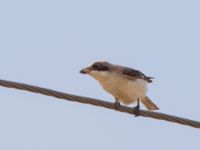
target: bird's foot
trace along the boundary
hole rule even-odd
[[[119,101],[115,101],[114,105],[116,112],[120,107],[120,102]]]
[[[136,117],[140,116],[140,107],[139,98],[137,101],[137,104],[134,108],[134,112],[133,113],[135,114],[135,118]]]
[[[141,116],[140,115],[140,107],[136,106],[135,108],[134,106],[134,111],[135,117]]]

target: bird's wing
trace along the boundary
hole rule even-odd
[[[124,67],[122,71],[122,76],[132,80],[139,79],[143,79],[150,83],[151,82],[152,82],[153,77],[148,77],[146,76],[141,72],[137,70],[131,69],[133,68]]]

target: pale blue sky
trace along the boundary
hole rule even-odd
[[[76,0],[72,1],[62,0],[8,0],[0,2],[0,66],[1,70],[0,78],[8,80],[21,82],[49,88],[69,93],[97,98],[109,101],[114,101],[112,96],[103,91],[96,81],[89,77],[78,73],[81,68],[97,60],[106,60],[116,64],[124,65],[141,70],[147,75],[155,77],[154,83],[150,84],[148,94],[160,108],[161,112],[172,114],[200,121],[200,97],[199,92],[200,78],[200,71],[199,67],[200,61],[200,2],[192,0],[188,1],[183,0],[153,1],[145,0],[141,1],[125,0],[103,0],[99,1],[85,0]],[[185,150],[199,148],[200,130],[182,125],[140,117],[136,118],[130,115],[88,105],[64,101],[33,93],[0,87],[0,150],[50,150],[83,149],[92,150],[113,149],[117,150],[128,149],[150,149],[159,150],[180,149]]]

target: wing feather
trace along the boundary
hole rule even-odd
[[[133,80],[138,79],[143,79],[150,83],[151,82],[152,82],[153,77],[149,77],[145,75],[141,72],[137,70],[130,68],[127,67],[123,68],[122,74],[123,76]]]

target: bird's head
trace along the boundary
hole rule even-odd
[[[97,61],[99,62],[95,62],[87,67],[82,69],[81,71],[80,69],[80,73],[85,74],[87,74],[93,77],[98,80],[99,80],[106,77],[110,71],[112,64],[109,63],[105,61]]]
[[[82,69],[81,71],[80,69],[80,73],[85,74],[91,74],[93,72],[104,72],[109,71],[110,67],[111,64],[105,61],[98,61],[100,62],[95,62],[87,67]]]

